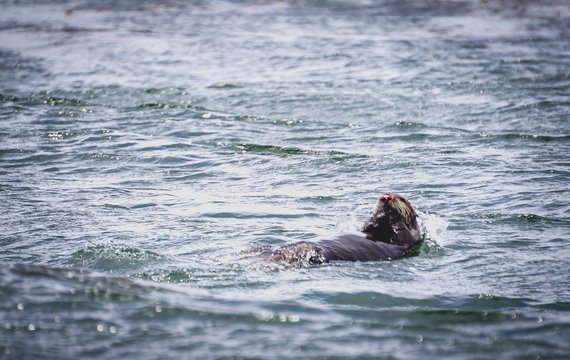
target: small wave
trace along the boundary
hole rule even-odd
[[[248,144],[237,144],[236,147],[239,152],[246,153],[255,153],[265,155],[270,155],[272,154],[288,156],[293,155],[301,155],[324,156],[330,156],[338,159],[352,157],[366,157],[365,155],[351,154],[334,150],[312,150],[295,147],[287,147],[272,145]]]
[[[157,102],[151,102],[147,103],[139,104],[131,110],[136,110],[157,109],[161,110],[166,109],[185,109],[192,110],[200,112],[205,112],[208,110],[202,106],[184,102],[179,103]]]
[[[517,219],[519,222],[528,223],[535,223],[539,222],[544,219],[541,216],[527,213],[523,214],[517,215]]]
[[[236,84],[226,83],[222,83],[220,84],[213,84],[207,87],[207,88],[221,90],[228,90],[239,89],[243,88],[243,86]]]
[[[226,219],[224,218],[235,219],[270,219],[274,218],[281,219],[290,219],[312,217],[317,217],[320,215],[316,213],[309,213],[301,212],[297,213],[293,212],[288,213],[280,212],[257,212],[245,211],[228,211],[210,212],[206,212],[200,213],[199,217]]]
[[[37,94],[31,94],[30,96],[22,98],[14,97],[12,101],[16,102],[21,101],[28,105],[46,105],[52,107],[85,107],[90,105],[90,104],[80,99],[69,97],[62,97],[49,95],[46,93],[39,93]]]
[[[517,213],[513,214],[497,213],[478,213],[474,214],[474,218],[480,219],[483,223],[488,224],[496,223],[515,224],[539,224],[539,223],[551,225],[560,225],[569,224],[570,222],[565,220],[551,217],[541,216],[536,214],[528,213]]]
[[[15,95],[0,94],[0,101],[3,102],[16,102],[20,101],[21,98]]]
[[[421,309],[420,314],[432,313],[436,314],[440,312],[444,314],[449,312],[457,314],[461,312],[466,316],[473,312],[479,312],[486,313],[491,311],[497,315],[504,315],[503,311],[515,308],[522,308],[533,306],[533,301],[528,298],[512,298],[490,294],[476,293],[461,295],[442,294],[433,296],[405,296],[392,293],[387,293],[371,291],[339,292],[315,291],[310,293],[309,297],[319,299],[333,305],[357,305],[363,308],[412,308]],[[461,304],[459,308],[449,304]],[[513,316],[510,313],[506,316]]]
[[[163,269],[153,270],[141,273],[133,276],[133,277],[156,282],[177,283],[187,283],[195,281],[195,277],[191,270],[186,268],[178,268],[176,269]]]
[[[552,142],[565,142],[570,140],[570,135],[541,135],[537,134],[517,133],[490,134],[482,133],[478,135],[479,137],[488,138],[495,140],[497,139],[502,140],[508,141],[523,140],[529,140],[535,142],[541,143]]]
[[[273,154],[294,155],[309,154],[310,151],[294,147],[285,147],[270,145],[246,144],[239,144],[235,147],[242,152],[258,153],[263,154]]]
[[[103,271],[118,272],[123,269],[130,269],[157,263],[164,260],[164,256],[153,252],[126,245],[122,245],[111,242],[105,243],[90,244],[73,254],[72,263],[75,266]]]
[[[421,128],[425,128],[428,126],[422,123],[409,121],[398,121],[392,124],[393,127],[402,128],[416,129]]]

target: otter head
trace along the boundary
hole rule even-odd
[[[405,230],[410,231],[418,229],[416,218],[417,216],[414,210],[408,200],[399,194],[391,193],[384,193],[378,200],[370,218],[365,223],[362,230],[368,238],[374,241],[378,241],[390,243],[398,243],[401,236],[397,235]]]

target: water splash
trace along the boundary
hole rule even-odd
[[[434,243],[439,246],[444,246],[449,243],[449,239],[447,233],[447,229],[449,224],[448,221],[434,214],[418,212],[420,215],[421,225],[425,230],[426,240]]]

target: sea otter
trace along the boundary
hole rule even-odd
[[[363,235],[357,234],[343,234],[333,239],[327,239],[311,242],[307,241],[299,242],[284,246],[272,251],[267,251],[261,254],[269,261],[284,261],[290,263],[299,263],[320,264],[332,261],[368,261],[391,260],[402,258],[406,255],[416,246],[421,243],[422,237],[418,222],[416,213],[407,199],[400,195],[393,193],[385,193],[379,199],[370,217],[363,226],[362,231]]]

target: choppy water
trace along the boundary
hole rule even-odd
[[[570,9],[564,1],[424,1],[212,1],[46,1],[3,1],[0,13],[0,359],[112,359],[235,358],[345,358],[562,359],[570,357],[570,287],[568,237],[570,230]],[[358,230],[380,192],[391,190],[405,194],[421,213],[428,237],[418,255],[397,262],[337,263],[315,267],[290,267],[243,259],[239,251]]]

